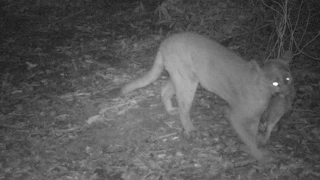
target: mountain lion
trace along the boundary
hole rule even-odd
[[[274,83],[274,76],[266,71],[272,67],[266,66],[266,70],[258,65],[256,61],[247,61],[243,59],[238,55],[220,44],[201,35],[187,32],[172,35],[166,39],[161,43],[155,58],[152,68],[143,76],[126,84],[120,88],[116,88],[110,91],[109,95],[113,97],[121,95],[125,95],[134,90],[145,86],[155,81],[161,74],[164,69],[168,71],[170,78],[161,90],[162,101],[167,112],[172,115],[178,113],[186,134],[195,130],[190,118],[189,113],[191,106],[198,84],[199,84],[205,89],[218,95],[223,99],[228,102],[230,109],[227,115],[228,119],[240,138],[246,145],[250,154],[256,159],[261,161],[264,157],[264,153],[258,147],[257,142],[258,128],[261,116],[267,109],[270,98],[277,93],[281,92],[281,84]],[[178,107],[173,107],[171,99],[175,94],[178,102]]]

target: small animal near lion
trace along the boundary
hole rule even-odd
[[[179,114],[180,119],[183,126],[185,134],[189,135],[196,130],[190,118],[189,114],[196,90],[199,84],[205,89],[219,96],[229,104],[229,109],[226,116],[235,131],[246,146],[247,152],[256,159],[260,161],[265,159],[267,153],[258,148],[258,143],[259,139],[264,142],[268,140],[273,127],[282,116],[287,109],[286,100],[278,97],[287,96],[286,93],[292,80],[290,72],[287,68],[291,58],[290,52],[284,54],[283,58],[267,60],[266,66],[259,66],[256,61],[247,61],[232,51],[207,37],[194,33],[186,32],[172,35],[163,40],[158,49],[153,66],[145,75],[122,86],[109,91],[109,95],[113,97],[125,95],[137,89],[148,85],[158,79],[164,69],[169,73],[170,77],[162,88],[161,93],[162,101],[167,112],[171,115]],[[269,120],[269,117],[276,119],[269,124],[265,135],[258,136],[258,128],[260,120],[264,114],[265,119]],[[274,109],[268,108],[269,102],[274,97],[273,103],[278,104],[279,107],[285,107],[283,112],[273,114]],[[173,107],[172,102],[173,95],[176,95],[178,107]]]

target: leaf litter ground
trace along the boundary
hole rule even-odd
[[[87,14],[77,16],[75,22],[67,21],[66,24],[77,23],[73,28],[58,27],[58,30],[48,30],[41,33],[31,33],[25,34],[15,41],[8,41],[18,35],[13,33],[8,35],[1,59],[5,64],[2,77],[9,77],[2,82],[0,138],[1,161],[0,179],[104,179],[145,180],[226,179],[319,179],[319,131],[318,114],[314,111],[305,109],[312,105],[311,97],[320,97],[319,95],[311,95],[310,90],[319,86],[301,85],[305,94],[298,99],[293,113],[279,131],[274,132],[266,148],[280,157],[276,162],[259,164],[241,150],[241,143],[224,117],[225,102],[212,94],[199,87],[191,112],[191,116],[199,134],[199,138],[189,140],[183,136],[181,123],[177,116],[171,116],[166,113],[160,100],[160,88],[167,77],[166,72],[152,85],[136,91],[125,97],[110,99],[107,92],[111,89],[142,75],[152,64],[156,49],[163,36],[157,35],[144,25],[139,30],[143,33],[137,34],[135,27],[129,28],[128,24],[138,24],[132,19],[121,23],[110,20],[105,21],[104,12],[98,12],[95,18]],[[126,19],[129,15],[118,13],[117,17]],[[310,81],[315,81],[320,76],[315,75]],[[300,75],[306,73],[301,70],[296,70]],[[82,21],[86,19],[95,19],[98,21]],[[25,30],[31,27],[21,27]]]

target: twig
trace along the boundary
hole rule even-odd
[[[298,13],[297,20],[293,29],[292,29],[294,33],[296,31],[297,27],[300,17],[300,13],[302,8],[303,0],[302,0],[299,7]],[[306,27],[305,30],[307,29]]]
[[[277,10],[270,6],[265,3],[264,0],[262,0],[262,3],[267,7],[281,15],[281,13]]]
[[[173,136],[177,134],[177,132],[173,133],[161,136],[154,139],[153,141],[157,141],[155,140],[166,138],[170,136]]]
[[[283,13],[284,12],[287,10],[287,5],[288,1],[286,0],[284,2],[284,4],[281,4],[277,1],[273,0],[272,2],[276,3],[281,9]],[[281,13],[280,14],[281,16]]]
[[[318,31],[318,34],[312,39],[308,42],[301,48],[297,54],[301,53],[306,46],[307,46],[312,42],[319,37],[320,33],[320,31]]]
[[[319,60],[320,62],[320,59],[309,55],[302,51],[300,51],[300,53],[308,57],[309,58],[316,60]],[[296,53],[295,55],[297,55]]]
[[[309,10],[307,21],[306,26],[303,33],[301,39],[300,37],[300,41],[298,45],[296,46],[299,47],[302,42],[303,39],[306,33],[307,29],[309,25],[310,16],[310,12]],[[297,22],[299,20],[298,18]]]

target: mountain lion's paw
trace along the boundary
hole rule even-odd
[[[178,115],[178,108],[173,108],[167,111],[169,115],[174,116],[174,115]]]

